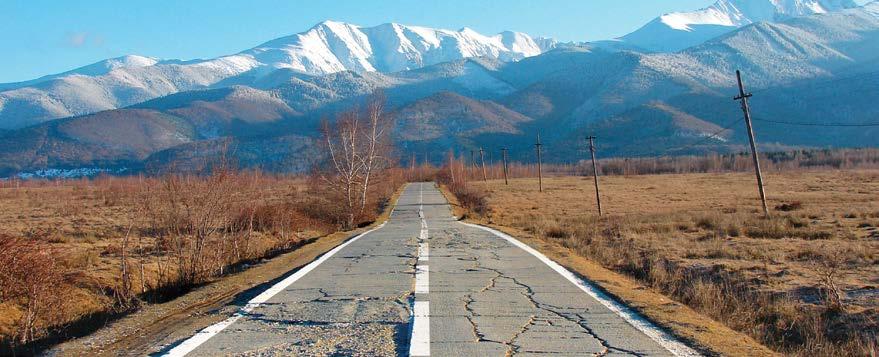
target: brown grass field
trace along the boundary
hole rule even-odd
[[[9,346],[33,345],[38,350],[81,328],[94,329],[110,319],[135,311],[143,304],[163,302],[266,258],[294,250],[319,238],[341,230],[345,217],[335,196],[304,178],[265,175],[258,172],[229,172],[201,177],[191,176],[101,178],[90,180],[5,182],[0,188],[0,252],[0,269],[9,269],[0,279],[0,342]],[[401,181],[402,177],[388,177],[371,191],[367,210],[356,219],[361,225],[375,220]]]
[[[481,216],[472,212],[479,209],[479,198],[465,197],[460,201],[471,201],[471,216],[484,223],[518,229],[563,246],[614,271],[620,272],[738,331],[746,333],[778,352],[801,355],[868,355],[876,353],[876,335],[879,330],[879,200],[879,170],[823,171],[771,173],[765,179],[772,219],[762,218],[753,174],[739,173],[625,176],[600,177],[604,217],[597,215],[592,177],[544,177],[544,193],[538,192],[537,179],[513,179],[507,187],[502,180],[471,181],[469,190],[486,194],[485,211]]]

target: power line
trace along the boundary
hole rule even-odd
[[[651,154],[658,156],[665,155],[673,151],[680,151],[695,147],[706,143],[711,140],[719,140],[719,135],[724,132],[731,129],[734,126],[740,123],[741,118],[736,118],[724,124],[722,128],[710,134],[705,136],[700,140],[690,144],[668,148],[661,151],[644,151],[633,154],[627,154],[630,156],[641,156]]]
[[[869,123],[824,123],[802,122],[781,121],[759,118],[753,118],[754,120],[759,121],[772,123],[779,124],[801,126],[833,127],[874,127],[879,126],[879,122]]]

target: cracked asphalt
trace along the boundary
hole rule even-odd
[[[485,356],[530,355],[579,356],[672,355],[667,350],[532,255],[492,233],[462,224],[451,217],[449,203],[431,183],[409,185],[399,199],[396,209],[385,226],[353,242],[303,277],[208,340],[189,354],[193,356],[235,355],[246,356],[282,355],[325,356],[347,355],[366,356],[408,355],[411,332],[415,279],[421,221],[419,210],[423,210],[428,232],[429,254],[429,293],[417,295],[418,301],[429,301],[429,324],[430,354],[436,356]]]

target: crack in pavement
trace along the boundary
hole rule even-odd
[[[612,346],[606,339],[602,338],[590,327],[585,319],[581,315],[562,312],[563,308],[537,301],[534,290],[528,285],[511,276],[507,275],[499,269],[483,266],[480,262],[480,258],[500,261],[501,258],[494,248],[487,251],[492,257],[483,257],[467,251],[468,257],[457,257],[461,261],[472,261],[474,266],[464,269],[468,271],[476,271],[481,270],[490,271],[494,273],[485,286],[477,292],[469,293],[464,296],[464,307],[467,312],[467,318],[477,342],[488,342],[501,344],[508,348],[506,355],[511,356],[521,353],[522,346],[516,341],[532,327],[538,319],[537,315],[529,315],[528,319],[513,335],[508,341],[497,341],[489,339],[479,329],[479,325],[476,319],[480,315],[473,309],[474,295],[494,289],[497,285],[498,281],[502,279],[508,280],[521,289],[519,293],[536,309],[573,323],[594,339],[602,346],[603,350],[596,355],[605,356],[612,352],[620,353],[635,356],[642,356],[641,353],[623,348]],[[451,243],[458,243],[464,236],[457,230],[445,230],[444,232],[449,234]],[[471,245],[471,247],[481,251],[485,250]],[[552,326],[551,319],[544,319]]]

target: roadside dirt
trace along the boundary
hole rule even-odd
[[[477,219],[468,219],[467,221],[495,228],[513,236],[549,257],[571,271],[594,283],[610,295],[634,309],[650,320],[704,353],[711,355],[750,356],[779,356],[776,352],[770,350],[747,335],[735,331],[726,326],[691,309],[639,283],[635,280],[605,268],[589,259],[577,255],[571,250],[556,243],[547,241],[521,230],[496,225]],[[455,217],[462,217],[465,212],[456,199],[445,187],[441,187],[442,192],[452,205]]]
[[[138,311],[116,321],[88,336],[63,343],[47,351],[47,355],[66,356],[91,356],[146,355],[159,352],[204,328],[226,318],[268,287],[294,273],[323,254],[353,237],[387,220],[395,204],[389,206],[373,225],[353,231],[336,233],[318,238],[296,250],[256,264],[240,272],[214,281],[166,303],[146,305]],[[393,195],[392,202],[396,202],[402,188]]]

